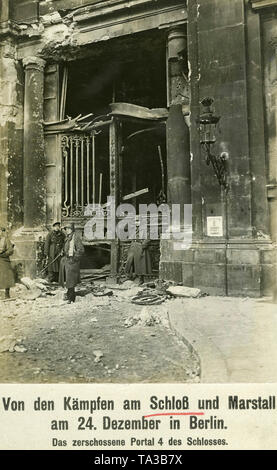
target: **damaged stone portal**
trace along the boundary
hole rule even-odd
[[[276,120],[274,103],[276,76],[271,64],[276,62],[274,32],[276,19],[273,5],[262,8],[261,2],[241,0],[186,0],[140,0],[136,2],[80,0],[37,1],[33,0],[5,0],[0,11],[0,73],[1,89],[0,112],[0,226],[6,227],[15,246],[12,262],[17,271],[33,277],[45,270],[46,260],[43,248],[47,235],[57,220],[64,226],[73,224],[85,247],[81,262],[81,270],[108,269],[111,280],[119,282],[124,276],[131,240],[99,238],[92,240],[85,237],[84,228],[92,214],[87,211],[94,202],[107,211],[107,197],[113,197],[116,206],[128,202],[138,210],[140,204],[192,205],[192,246],[188,249],[177,250],[173,239],[149,240],[148,250],[152,263],[151,277],[199,289],[208,294],[258,297],[273,294],[276,275],[275,251],[276,237]],[[200,126],[201,103],[211,102],[218,124],[214,138],[203,145]]]
[[[147,49],[150,38],[144,35],[121,41],[115,41],[108,47],[94,47],[94,56],[59,64],[54,75],[59,84],[59,121],[52,121],[46,105],[44,128],[46,141],[50,148],[47,153],[53,152],[53,142],[56,149],[56,156],[61,159],[61,220],[63,225],[72,221],[82,234],[86,252],[81,267],[85,269],[100,268],[111,263],[110,254],[113,250],[112,274],[116,276],[123,272],[129,243],[121,243],[117,252],[114,242],[99,239],[92,242],[86,239],[84,233],[84,226],[93,214],[89,209],[94,204],[99,204],[107,210],[107,198],[112,195],[117,206],[120,202],[132,203],[136,210],[139,204],[161,203],[166,201],[167,182],[166,165],[166,122],[167,114],[165,45],[163,35],[151,38],[152,45],[151,50]],[[151,245],[154,263],[153,275],[158,276],[159,252],[159,242]],[[55,218],[54,213],[56,208],[50,203],[47,208],[47,221],[49,225]]]

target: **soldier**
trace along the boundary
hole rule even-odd
[[[66,284],[67,291],[66,298],[68,301],[68,303],[75,302],[76,293],[75,292],[75,287],[80,281],[80,259],[84,252],[84,247],[81,238],[75,231],[75,227],[73,223],[65,227],[67,236],[64,246],[64,256],[61,263],[60,270],[59,281],[61,286],[64,287]]]
[[[49,282],[58,282],[59,272],[60,263],[61,257],[58,256],[62,251],[64,244],[65,238],[65,234],[61,230],[61,225],[58,221],[53,224],[53,229],[47,236],[45,241],[44,250],[45,254],[47,258],[48,272],[48,276]]]
[[[5,289],[5,299],[10,299],[10,288],[15,285],[14,273],[11,267],[10,257],[13,253],[14,249],[14,246],[6,234],[6,230],[4,227],[0,227],[0,289]]]
[[[145,275],[151,275],[152,271],[151,262],[151,256],[149,250],[149,246],[150,242],[145,232],[145,239],[139,239],[139,227],[137,227],[136,232],[136,240],[133,240],[128,251],[127,259],[125,268],[125,272],[128,278],[133,279],[138,276],[139,278],[139,284],[143,284]]]

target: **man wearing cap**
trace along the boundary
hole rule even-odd
[[[141,234],[140,233],[139,224],[136,228],[136,239],[132,241],[128,251],[126,264],[125,267],[125,273],[129,279],[133,279],[139,276],[139,284],[144,284],[144,277],[151,275],[152,271],[151,262],[151,257],[149,249],[150,241],[147,237],[147,228],[144,230],[142,230],[143,239],[140,238]]]
[[[15,285],[14,273],[11,267],[10,257],[13,253],[14,247],[6,233],[6,229],[4,227],[0,227],[0,289],[5,289],[5,299],[10,299],[10,288]]]
[[[61,252],[63,248],[65,240],[65,234],[61,230],[61,225],[58,221],[53,224],[53,229],[47,236],[45,242],[44,248],[44,252],[47,258],[48,272],[48,278],[50,282],[58,282],[60,263],[61,258],[62,257],[58,256]]]
[[[60,268],[59,281],[60,285],[64,286],[65,285],[67,289],[66,297],[68,301],[68,303],[75,302],[76,293],[75,292],[75,287],[80,281],[80,259],[84,252],[84,247],[80,236],[75,231],[75,227],[73,223],[65,227],[66,233],[66,238],[64,246],[64,256],[62,260]]]

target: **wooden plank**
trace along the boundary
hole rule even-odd
[[[123,198],[123,202],[124,201],[131,199],[135,197],[139,197],[138,196],[149,192],[149,188],[146,188],[139,190],[124,196]]]

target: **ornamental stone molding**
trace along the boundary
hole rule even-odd
[[[256,10],[264,8],[277,6],[277,0],[249,0],[254,10],[255,8]]]
[[[41,71],[43,71],[46,64],[46,61],[43,59],[39,57],[34,56],[30,56],[23,59],[23,65],[25,70],[30,69],[35,69]]]
[[[20,27],[14,22],[10,20],[3,22],[0,23],[0,40],[2,40],[6,38],[7,37],[17,38],[20,35],[21,31]]]

